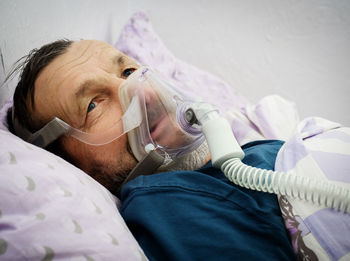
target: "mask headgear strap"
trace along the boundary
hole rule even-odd
[[[15,109],[13,105],[11,112],[12,123],[15,134],[24,140],[39,147],[44,148],[55,140],[59,137],[67,132],[67,128],[63,127],[55,118],[48,123],[42,128],[34,133],[32,133],[21,125],[18,120],[14,113]]]
[[[157,169],[164,163],[164,157],[159,154],[156,150],[151,150],[142,160],[138,162],[138,163],[129,174],[124,181],[120,187],[120,189],[118,193],[118,195],[120,195],[121,189],[124,184],[133,179],[141,175],[147,175],[154,174]]]

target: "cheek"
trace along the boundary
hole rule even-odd
[[[124,158],[127,157],[128,152],[127,149],[127,141],[124,137],[125,135],[108,144],[100,146],[87,146],[89,151],[90,157],[92,157],[95,162],[103,162],[109,166],[113,166],[117,164],[118,162],[123,161]]]
[[[108,144],[100,146],[94,146],[88,145],[76,140],[73,138],[69,138],[70,141],[68,146],[65,147],[70,148],[68,152],[73,158],[77,166],[89,174],[93,169],[99,168],[103,168],[100,170],[111,175],[117,174],[120,172],[127,171],[135,166],[137,162],[133,156],[128,152],[127,145],[127,137],[128,136],[124,135],[116,140]]]

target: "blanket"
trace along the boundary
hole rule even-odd
[[[275,164],[275,171],[292,171],[298,175],[325,180],[331,183],[350,189],[350,129],[339,124],[319,117],[309,117],[300,121],[296,108],[293,103],[285,100],[279,96],[274,95],[263,98],[257,105],[249,105],[240,111],[233,109],[226,112],[231,121],[233,130],[241,144],[258,138],[267,139],[280,139],[286,141],[279,152]],[[315,205],[285,196],[280,196],[279,201],[286,226],[290,234],[294,249],[298,256],[299,260],[350,260],[350,214]]]

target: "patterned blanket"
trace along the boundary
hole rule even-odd
[[[240,111],[233,110],[226,112],[232,123],[232,127],[238,139],[241,144],[255,139],[280,139],[286,141],[279,153],[276,160],[275,169],[279,171],[293,171],[298,175],[325,180],[340,186],[350,189],[350,128],[344,127],[337,123],[318,117],[311,117],[300,121],[294,104],[275,95],[266,97],[256,105],[250,105]],[[300,260],[350,260],[350,215],[306,202],[280,195],[279,201],[283,216],[295,250]]]

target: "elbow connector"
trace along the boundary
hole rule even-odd
[[[230,125],[226,119],[222,117],[216,117],[218,118],[211,119],[202,123],[202,130],[204,134],[208,144],[211,155],[212,163],[214,167],[220,168],[225,161],[232,158],[237,158],[241,160],[244,158],[244,153],[240,146],[236,140],[233,133]]]
[[[187,108],[185,116],[187,122],[191,125],[195,123],[199,125],[207,141],[211,155],[211,158],[213,166],[220,168],[223,163],[227,160],[233,158],[244,159],[244,153],[235,138],[230,125],[226,119],[220,116],[217,110],[211,105],[207,103],[193,103]]]

